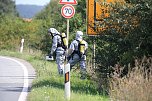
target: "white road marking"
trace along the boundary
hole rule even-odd
[[[3,58],[11,60],[15,62],[21,66],[24,72],[24,83],[22,91],[19,97],[18,101],[26,101],[26,99],[28,92],[28,86],[29,88],[28,82],[28,78],[27,80],[28,75],[28,71],[25,65],[20,62],[16,60],[11,58],[3,57],[0,56],[0,58]]]

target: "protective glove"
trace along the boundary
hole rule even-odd
[[[53,55],[51,54],[49,54],[49,58],[52,58]]]
[[[81,56],[83,57],[83,60],[86,60],[86,55]]]
[[[52,58],[53,56],[53,52],[52,49],[49,55],[49,58]]]
[[[67,59],[69,61],[71,57],[72,56],[68,56]]]

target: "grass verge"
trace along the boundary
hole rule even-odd
[[[64,97],[64,77],[57,74],[57,66],[55,62],[56,61],[45,61],[42,55],[37,53],[35,54],[31,54],[23,53],[23,54],[15,52],[5,51],[7,50],[2,50],[1,52],[0,50],[0,55],[6,56],[10,56],[20,58],[26,60],[32,64],[36,71],[36,78],[33,82],[31,91],[28,96],[28,101],[66,101]],[[71,81],[70,80],[71,86],[71,94],[70,101],[109,101],[108,97],[103,94],[103,95],[98,93],[96,88],[96,84],[92,81],[87,79],[86,80],[82,80],[79,78],[80,76],[79,70],[72,70],[71,73],[71,77],[70,75]]]

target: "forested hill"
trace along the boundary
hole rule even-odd
[[[16,8],[20,16],[20,17],[27,18],[31,18],[36,14],[41,11],[44,7],[45,6],[31,5],[16,5]]]

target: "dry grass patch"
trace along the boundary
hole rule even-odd
[[[151,101],[152,99],[152,59],[151,57],[149,58],[144,57],[142,60],[135,60],[135,67],[131,70],[129,72],[126,76],[121,78],[119,75],[120,74],[122,70],[120,69],[119,68],[119,72],[115,73],[115,74],[111,80],[110,85],[110,97],[112,100],[113,101]],[[131,68],[131,66],[128,66],[128,68]]]

